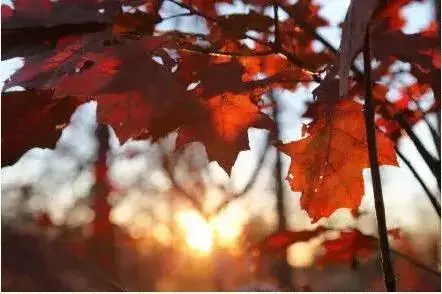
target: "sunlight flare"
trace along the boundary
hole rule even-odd
[[[178,213],[177,218],[179,226],[183,230],[185,237],[186,244],[194,251],[199,254],[205,256],[209,255],[212,251],[213,247],[213,233],[212,229],[208,223],[197,213],[192,211],[185,211]]]

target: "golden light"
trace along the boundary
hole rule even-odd
[[[309,242],[298,242],[290,246],[287,251],[287,260],[290,265],[294,267],[307,267],[311,266],[314,262],[316,253],[321,240],[313,240]]]
[[[224,248],[236,249],[240,235],[241,235],[245,217],[243,211],[240,209],[230,209],[212,219],[208,223],[198,212],[191,210],[185,210],[178,213],[176,217],[179,226],[184,233],[186,245],[200,255],[207,256],[213,251],[214,244]]]
[[[232,248],[236,247],[238,239],[242,232],[243,224],[242,219],[238,213],[233,212],[228,214],[223,214],[219,216],[212,220],[210,224],[214,229],[217,236],[217,240],[219,245],[223,247],[227,247]]]
[[[213,247],[213,233],[212,229],[208,223],[196,212],[188,210],[189,211],[183,211],[177,214],[178,223],[185,235],[185,240],[188,246],[193,250],[199,254],[205,256],[209,255],[212,251]]]
[[[172,241],[172,236],[169,229],[166,225],[161,224],[157,224],[153,229],[152,234],[153,236],[156,240],[164,245],[170,245]]]

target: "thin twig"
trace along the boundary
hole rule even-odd
[[[413,102],[419,111],[422,115],[421,117],[427,126],[429,130],[436,148],[438,152],[438,156],[440,160],[440,139],[441,141],[440,135],[439,135],[437,130],[432,126],[427,117],[425,112],[422,108],[419,102],[413,97],[413,93],[408,88],[407,93],[409,97]],[[401,84],[405,86],[405,84],[401,78],[400,80]]]
[[[427,186],[415,169],[411,164],[410,162],[398,148],[395,148],[396,152],[398,155],[407,166],[410,170],[421,186],[424,190],[433,207],[436,211],[440,219],[441,215],[441,207],[440,205],[432,194]]]
[[[417,267],[418,267],[428,272],[429,273],[436,275],[437,275],[439,278],[441,274],[439,271],[435,270],[420,262],[416,260],[408,255],[391,248],[390,249],[390,250],[392,253],[405,259]]]
[[[437,160],[430,154],[421,141],[413,131],[411,126],[410,126],[405,118],[402,113],[397,113],[394,117],[396,121],[400,124],[401,128],[405,131],[417,149],[425,162],[430,169],[433,174],[436,178],[438,182],[440,182],[441,174],[440,160]]]
[[[393,248],[389,248],[390,252],[399,256],[405,259],[414,265],[428,272],[429,273],[440,277],[441,273],[438,271],[434,269],[433,269],[417,260],[412,257]],[[336,230],[336,228],[326,226],[327,229],[330,230]]]
[[[218,214],[223,210],[232,202],[236,199],[237,199],[243,196],[248,192],[249,192],[256,182],[257,179],[264,164],[266,156],[270,147],[270,142],[269,137],[268,135],[266,142],[266,146],[262,153],[261,153],[257,166],[256,166],[252,175],[246,185],[240,192],[236,193],[235,193],[230,197],[224,200],[221,204],[217,206],[217,208],[210,213],[210,217],[209,218],[216,216]]]
[[[278,12],[278,0],[273,0],[273,9],[274,17],[275,35],[274,44],[277,48],[281,48],[280,34]]]
[[[383,199],[382,190],[377,154],[374,117],[375,119],[375,113],[372,93],[371,52],[371,37],[370,26],[368,26],[366,33],[363,52],[364,62],[365,92],[366,98],[364,108],[364,113],[370,165],[371,172],[376,214],[379,236],[379,244],[381,253],[382,267],[384,276],[384,280],[387,291],[392,292],[396,292],[396,284],[389,248],[388,234],[386,224],[385,211]]]
[[[161,21],[164,21],[177,18],[181,17],[192,16],[193,14],[189,12],[185,12],[187,13],[182,13],[162,18]]]
[[[394,145],[395,151],[404,162],[410,170],[421,186],[424,190],[426,194],[433,206],[440,218],[441,214],[441,208],[439,203],[438,203],[428,187],[427,186],[420,175],[418,174],[416,170],[411,163],[399,149],[396,145],[395,146]],[[376,125],[376,130],[392,141],[395,141],[389,137],[386,133],[377,126]]]
[[[431,124],[427,117],[425,112],[422,108],[418,101],[414,98],[410,96],[411,99],[414,103],[418,109],[422,114],[421,118],[422,118],[424,122],[427,126],[430,132],[435,145],[436,145],[437,148],[437,142],[441,139],[438,133]]]
[[[160,148],[161,154],[163,158],[163,163],[164,169],[170,180],[173,186],[177,189],[181,196],[182,196],[189,201],[192,206],[207,220],[209,220],[207,216],[204,212],[203,205],[192,195],[177,182],[173,172],[170,165],[170,161],[166,152],[160,142]]]
[[[272,50],[257,52],[244,53],[238,52],[232,52],[215,50],[210,48],[206,49],[200,48],[202,49],[192,48],[179,48],[176,50],[182,51],[200,54],[203,54],[215,56],[237,57],[245,57],[264,56],[274,54],[275,54]]]
[[[321,82],[318,74],[309,70],[305,68],[303,63],[297,56],[290,52],[280,46],[280,49],[273,43],[269,43],[245,33],[244,36],[246,38],[254,41],[257,43],[270,48],[275,52],[273,53],[279,53],[285,56],[290,62],[299,67],[304,71],[304,73],[309,75],[317,82]],[[175,0],[165,0],[175,4],[183,8],[188,10],[192,13],[212,22],[217,24],[221,27],[227,30],[231,30],[235,28],[224,26],[226,25],[222,26],[216,18],[207,15],[194,8],[183,3],[179,2]]]

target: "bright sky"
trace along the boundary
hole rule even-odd
[[[33,182],[37,186],[38,196],[55,219],[62,219],[66,209],[79,197],[85,197],[93,182],[93,176],[90,170],[75,178],[75,170],[79,163],[90,158],[94,151],[95,145],[93,134],[96,118],[96,103],[92,102],[80,107],[72,117],[70,126],[66,128],[55,150],[32,149],[21,158],[14,166],[6,167],[1,170],[2,199],[2,215],[6,216],[16,204],[17,192],[10,188]],[[409,170],[401,163],[401,168],[387,167],[381,169],[386,208],[387,222],[390,227],[399,226],[417,234],[432,232],[439,234],[440,222],[421,188]],[[159,150],[148,142],[132,141],[121,147],[115,135],[112,139],[112,144],[115,154],[123,153],[127,148],[146,150],[147,158],[123,159],[119,156],[111,168],[112,176],[121,188],[131,187],[138,178],[143,177],[151,184],[161,189],[169,185],[160,170],[160,165],[156,157]],[[299,138],[301,116],[304,110],[304,101],[311,98],[311,89],[300,88],[294,92],[283,91],[279,98],[281,105],[282,140],[287,141]],[[232,172],[232,179],[236,188],[243,187],[248,180],[263,148],[265,131],[250,128],[249,137],[251,150],[240,153]],[[273,193],[269,189],[271,170],[266,168],[255,186],[242,201],[252,213],[262,213],[271,219],[275,216],[269,207],[274,205]],[[364,170],[366,193],[361,208],[370,212],[355,223],[345,210],[340,210],[328,220],[337,226],[359,225],[368,233],[375,233],[373,196],[371,190],[369,170]],[[330,19],[332,26],[320,29],[320,33],[338,47],[340,37],[340,30],[337,25],[344,17],[349,0],[316,0],[323,6],[320,13]],[[427,26],[432,18],[431,0],[413,3],[402,11],[409,21],[403,31],[407,33],[414,33]],[[434,192],[437,193],[437,183],[408,138],[403,138],[400,142],[400,147]],[[299,208],[299,193],[291,192],[286,183],[286,194],[289,201],[291,226],[296,230],[311,226],[306,214]],[[124,203],[127,217],[133,216],[143,198],[152,195],[143,195],[132,189]],[[20,58],[1,61],[0,80],[4,81],[23,64]],[[185,16],[181,24],[184,31],[192,29],[204,33],[207,29],[203,20]],[[427,128],[422,122],[415,126],[416,132],[431,152],[436,153]],[[225,182],[229,180],[227,174],[214,162],[208,167],[216,181]],[[223,4],[217,7],[223,14],[248,10],[236,0],[235,5]],[[181,9],[171,6],[161,12],[172,14],[181,13]],[[66,156],[62,152],[67,146],[74,155]],[[284,169],[288,170],[289,158],[284,156]],[[268,168],[274,159],[274,154],[265,162]],[[158,29],[165,29],[170,25],[165,22]],[[197,143],[190,148],[201,148]],[[36,201],[35,206],[41,205],[41,201]]]

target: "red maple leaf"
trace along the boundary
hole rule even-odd
[[[320,218],[329,216],[339,208],[348,208],[355,212],[360,204],[364,191],[362,170],[369,167],[365,127],[362,105],[350,100],[340,100],[331,111],[323,103],[312,104],[308,112],[313,114],[317,120],[305,129],[309,134],[306,138],[286,144],[279,144],[277,147],[292,158],[287,177],[292,190],[302,192],[301,201],[301,206],[316,223]],[[378,133],[377,140],[379,159],[379,164],[397,165],[396,157],[392,142]]]
[[[311,231],[307,230],[301,231],[279,231],[269,236],[257,244],[252,246],[251,249],[253,251],[258,250],[265,253],[278,252],[283,250],[293,244],[297,242],[305,242],[319,236],[323,233],[329,229],[321,226]]]
[[[365,235],[356,229],[351,229],[353,230],[341,232],[340,238],[324,241],[322,245],[324,250],[323,255],[317,260],[317,264],[322,266],[332,264],[352,264],[356,261],[362,259],[367,259],[377,252],[378,246],[378,239],[369,235]],[[394,229],[387,232],[396,239],[399,238],[400,229]]]
[[[244,95],[223,94],[214,97],[203,103],[205,111],[201,115],[194,118],[190,123],[185,125],[179,129],[176,145],[178,149],[189,142],[198,141],[204,143],[209,160],[218,162],[221,167],[229,174],[239,152],[249,148],[248,136],[247,132],[249,127],[261,128],[270,130],[274,130],[274,122],[266,115],[260,112],[258,106],[252,103],[248,95]]]
[[[10,92],[2,93],[2,116],[1,120],[2,124],[2,166],[12,164],[16,161],[28,150],[34,147],[47,148],[54,148],[63,129],[69,123],[71,115],[80,104],[85,103],[82,99],[70,96],[63,98],[52,98],[53,91],[23,91],[21,92]]]

